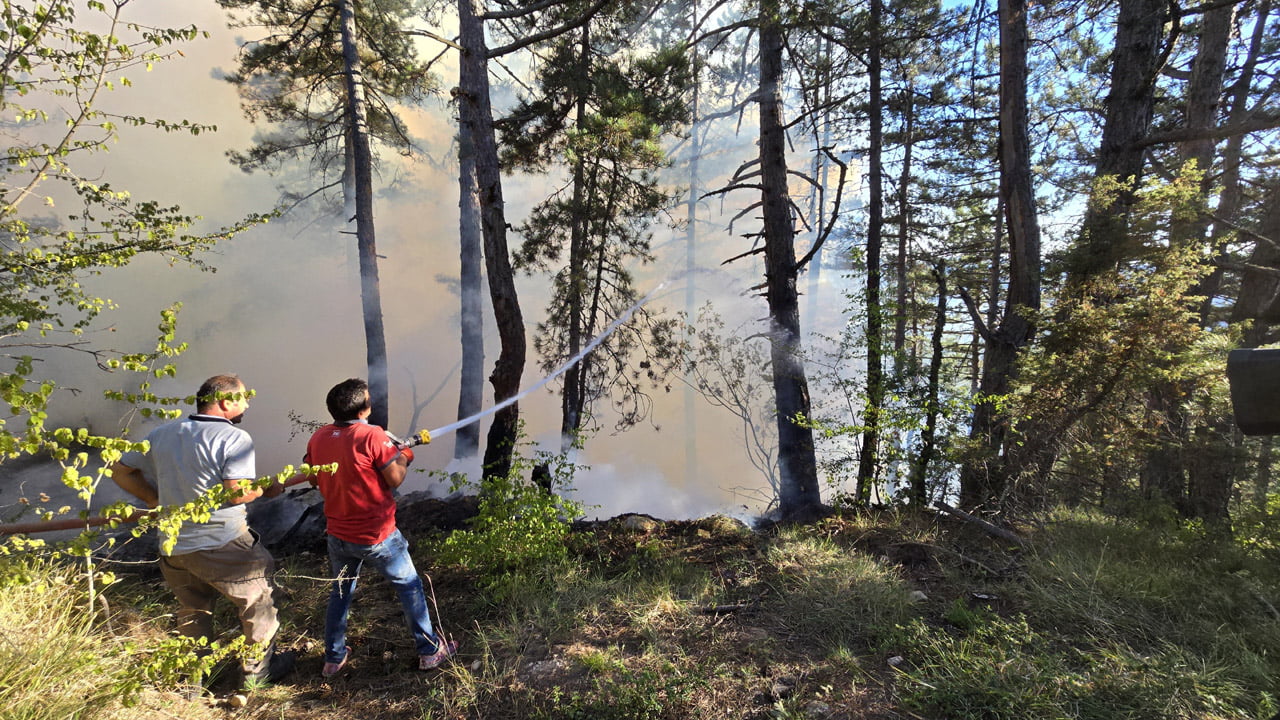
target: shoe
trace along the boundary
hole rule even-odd
[[[419,656],[419,670],[424,671],[435,669],[443,664],[455,655],[458,647],[458,641],[449,640],[438,644],[438,648],[436,652],[432,654]]]
[[[256,672],[245,672],[242,685],[245,689],[249,689],[277,682],[291,673],[294,669],[296,661],[296,651],[287,651],[285,652],[273,652],[265,666]]]
[[[323,678],[330,678],[339,673],[346,665],[350,657],[352,650],[350,646],[346,646],[344,650],[344,654],[342,658],[339,662],[325,662],[321,672]]]

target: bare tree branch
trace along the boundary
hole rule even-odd
[[[535,34],[501,47],[488,50],[487,57],[491,59],[519,50],[542,41],[556,37],[569,31],[580,27],[590,21],[600,9],[601,10],[610,0],[599,0],[586,10],[579,17],[564,23],[559,26]]]

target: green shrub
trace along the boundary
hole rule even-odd
[[[507,476],[485,478],[479,485],[479,514],[471,520],[469,529],[452,533],[435,547],[438,562],[458,565],[479,573],[491,584],[507,573],[563,562],[567,555],[565,541],[573,520],[582,515],[581,505],[524,480],[521,476],[531,463],[527,459],[517,458]],[[546,461],[556,482],[553,487],[565,488],[573,466],[548,456],[538,458]]]

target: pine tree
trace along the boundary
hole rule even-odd
[[[386,428],[390,410],[388,363],[380,296],[372,195],[375,140],[403,151],[413,144],[393,108],[396,101],[420,99],[434,87],[435,80],[418,60],[405,25],[416,9],[409,0],[221,0],[219,4],[239,14],[239,24],[265,28],[267,35],[243,46],[237,72],[226,77],[240,90],[243,108],[251,120],[263,120],[275,128],[248,151],[231,153],[231,159],[247,171],[262,169],[277,171],[296,161],[306,161],[310,169],[305,186],[287,191],[287,196],[299,201],[341,186],[345,221],[355,220],[369,384],[373,410],[369,422]]]
[[[546,321],[540,324],[535,343],[547,372],[584,352],[588,342],[616,322],[638,299],[630,265],[652,261],[649,225],[659,213],[674,205],[674,198],[660,187],[656,172],[667,163],[660,143],[685,121],[689,70],[683,47],[640,55],[630,48],[624,33],[640,8],[617,5],[608,15],[600,14],[546,49],[533,96],[523,101],[501,125],[506,165],[545,172],[557,161],[567,167],[567,186],[535,207],[528,220],[517,229],[526,239],[515,260],[525,271],[551,271],[553,292]],[[649,405],[641,379],[659,380],[671,356],[670,323],[657,320],[642,307],[564,373],[562,400],[562,450],[568,450],[582,430],[592,426],[597,401],[609,396],[619,413],[618,428],[629,427],[647,416]]]

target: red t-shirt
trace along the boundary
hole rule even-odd
[[[316,432],[308,443],[305,461],[313,466],[338,462],[337,472],[320,472],[312,482],[317,485],[323,497],[328,533],[342,540],[361,545],[374,545],[385,539],[395,528],[395,498],[380,474],[401,452],[383,429],[363,421],[356,422],[327,425]]]

